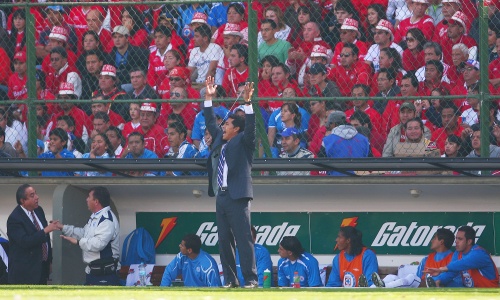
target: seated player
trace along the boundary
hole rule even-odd
[[[444,266],[437,268],[429,268],[424,272],[428,272],[432,277],[428,277],[428,286],[445,286],[451,282],[456,276],[461,276],[464,287],[483,287],[498,288],[499,282],[499,274],[497,268],[490,255],[485,249],[475,244],[476,236],[475,230],[469,226],[462,226],[457,231],[455,240],[455,244],[456,251],[454,252],[450,263]]]
[[[186,234],[179,245],[180,251],[165,269],[160,286],[171,286],[172,282],[181,274],[185,285],[183,286],[204,287],[217,287],[221,285],[219,274],[218,266],[212,256],[201,249],[201,240],[196,234]]]
[[[291,287],[294,282],[294,273],[297,272],[300,278],[300,287],[317,287],[322,286],[322,284],[319,272],[319,265],[317,259],[309,253],[305,252],[299,240],[294,236],[284,236],[277,251],[281,257],[278,262],[278,286],[283,287]]]
[[[366,278],[364,274],[371,274],[378,271],[378,263],[377,258],[374,252],[363,245],[361,232],[352,226],[340,227],[336,240],[336,246],[341,252],[333,259],[332,266],[332,270],[326,285],[328,287],[366,287],[372,285],[371,278]]]
[[[421,263],[417,266],[412,265],[401,265],[398,270],[398,275],[388,274],[382,281],[377,273],[371,274],[373,283],[378,287],[397,288],[416,288],[422,285],[425,280],[425,275],[423,271],[431,267],[439,267],[447,265],[451,260],[453,253],[451,250],[454,240],[454,235],[452,231],[444,228],[440,228],[435,233],[431,241],[431,247],[432,253],[422,259]],[[404,271],[415,269],[413,268],[417,267],[416,272],[406,272]]]

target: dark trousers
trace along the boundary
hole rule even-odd
[[[39,284],[42,285],[47,285],[50,273],[50,263],[47,261],[42,261],[41,274],[41,276]]]
[[[238,283],[235,256],[235,241],[238,248],[241,268],[243,276],[247,284],[251,281],[257,281],[254,247],[254,243],[251,232],[251,228],[249,204],[249,199],[244,198],[240,199],[231,199],[227,191],[219,191],[216,200],[216,220],[218,228],[218,237],[220,257],[226,284],[230,282],[237,284],[244,285],[242,282]]]

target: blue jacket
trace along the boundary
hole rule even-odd
[[[217,264],[211,255],[200,249],[200,252],[195,259],[191,259],[181,253],[178,253],[165,269],[160,286],[171,286],[171,284],[181,273],[185,286],[202,287],[214,287],[221,286],[219,272]]]
[[[42,171],[42,176],[61,177],[63,177],[74,176],[74,172],[70,171]],[[60,153],[61,157],[66,159],[67,158],[75,158],[74,154],[66,149],[65,147]],[[45,159],[55,159],[55,155],[51,152],[49,151],[43,153],[38,156],[38,158]]]
[[[263,286],[264,276],[264,272],[267,268],[272,274],[272,261],[268,250],[263,246],[259,244],[254,244],[257,272],[259,286]],[[238,250],[236,250],[236,260],[237,274],[239,282],[241,283],[245,282],[241,269]]]
[[[288,259],[281,258],[278,262],[278,286],[287,287],[291,287],[293,283],[294,272],[297,272],[300,277],[300,287],[315,287],[322,286],[319,269],[319,265],[317,259],[313,257],[310,253],[304,252],[294,263]]]

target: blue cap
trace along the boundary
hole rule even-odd
[[[50,9],[51,10],[62,12],[65,12],[64,8],[62,7],[64,6],[47,6],[46,10]]]
[[[286,128],[282,131],[281,136],[284,137],[289,137],[295,135],[295,136],[299,134],[299,132],[296,128],[292,127],[288,128]]]

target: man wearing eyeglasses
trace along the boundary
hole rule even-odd
[[[359,23],[354,19],[346,18],[343,23],[340,29],[340,41],[335,47],[334,52],[332,60],[332,67],[339,66],[341,65],[341,53],[345,43],[350,43],[354,44],[358,47],[359,51],[359,55],[358,59],[361,61],[364,60],[365,55],[367,54],[368,48],[366,43],[358,39],[360,36],[359,27]]]
[[[340,65],[332,70],[332,81],[336,82],[337,86],[339,86],[340,92],[343,96],[349,96],[354,85],[357,84],[361,84],[369,86],[371,71],[370,67],[366,64],[358,61],[359,49],[354,43],[345,43],[340,55]]]
[[[75,93],[79,98],[81,94],[82,90],[82,82],[80,77],[76,68],[73,64],[69,64],[68,59],[68,52],[62,47],[54,47],[50,52],[50,58],[51,70],[47,73],[46,78],[46,88],[51,91],[55,95],[57,95],[59,91],[59,87],[60,83],[64,82],[68,82],[73,84]]]

